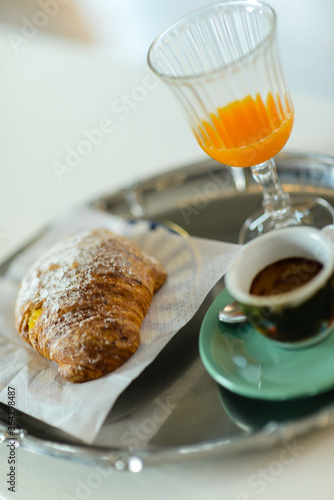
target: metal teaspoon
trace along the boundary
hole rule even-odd
[[[226,323],[234,324],[241,323],[247,321],[247,319],[243,312],[240,309],[237,303],[236,302],[232,302],[219,311],[218,316],[219,320]]]

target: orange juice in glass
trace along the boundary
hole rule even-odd
[[[294,118],[294,112],[288,100],[284,111],[279,95],[277,96],[276,103],[270,91],[264,103],[259,93],[255,98],[248,96],[241,100],[238,100],[218,109],[215,113],[211,113],[211,122],[204,120],[198,126],[199,134],[194,128],[194,133],[200,145],[205,152],[214,159],[229,166],[242,167],[251,167],[268,161],[282,149],[291,134]]]

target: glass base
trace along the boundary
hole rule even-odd
[[[239,234],[239,243],[243,244],[270,231],[292,226],[311,226],[320,229],[330,224],[334,224],[334,208],[326,200],[316,197],[309,196],[305,197],[291,198],[291,209],[288,215],[281,219],[273,219],[267,214],[260,210],[255,213],[248,218],[243,225]]]

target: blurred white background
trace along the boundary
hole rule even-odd
[[[46,32],[69,37],[95,45],[112,55],[131,63],[144,64],[149,45],[161,31],[177,19],[190,11],[213,2],[208,0],[126,0],[0,0],[0,21],[17,24],[15,32],[19,32],[24,24],[24,18],[34,22],[34,17],[38,11],[53,12],[48,21],[41,29]],[[330,22],[334,17],[334,3],[330,0],[266,0],[277,11],[279,39],[285,69],[291,84],[306,91],[314,91],[332,97],[333,81],[329,79],[329,72],[324,71],[325,66],[333,60],[334,52],[334,33]]]

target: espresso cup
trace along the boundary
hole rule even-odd
[[[239,305],[250,323],[257,331],[278,345],[289,349],[307,347],[315,344],[327,337],[332,331],[334,316],[334,252],[330,241],[324,231],[309,227],[291,227],[273,231],[254,240],[242,247],[231,263],[225,278],[226,287],[230,294]],[[290,275],[281,278],[295,281],[297,287],[292,290],[274,295],[258,296],[250,293],[251,286],[257,274],[269,265],[281,260],[297,257],[302,258],[305,263],[303,274],[308,272],[310,260],[317,261],[322,265],[321,270],[307,282],[299,286],[298,280],[302,275]]]

